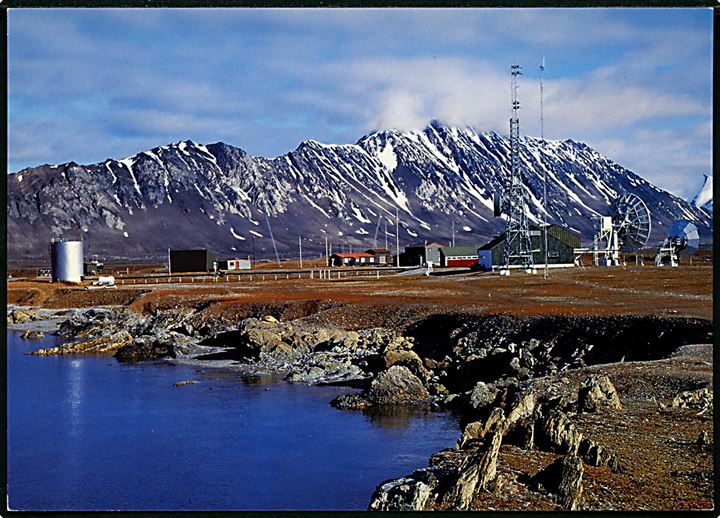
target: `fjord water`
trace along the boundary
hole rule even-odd
[[[294,385],[267,378],[247,377],[235,371],[186,364],[152,363],[121,365],[109,356],[26,356],[31,349],[56,345],[61,341],[52,335],[40,341],[21,341],[19,333],[7,332],[8,492],[10,510],[165,510],[268,509],[365,509],[376,484],[426,466],[429,455],[454,443],[458,436],[457,422],[449,414],[426,412],[409,415],[373,415],[335,410],[327,402],[350,388]],[[194,379],[200,383],[174,388],[174,382]]]

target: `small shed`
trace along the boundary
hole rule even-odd
[[[96,261],[89,261],[84,263],[84,276],[92,276],[97,275],[103,271],[104,265],[102,262]]]
[[[359,253],[338,253],[331,255],[330,260],[331,266],[367,266],[375,263],[375,256],[366,252],[361,252]]]
[[[441,266],[450,267],[472,267],[478,263],[477,246],[458,246],[456,247],[444,247],[440,249],[441,261]]]
[[[173,275],[175,273],[194,272],[206,272],[215,270],[218,262],[216,254],[209,250],[205,249],[198,249],[194,250],[169,250],[170,271]]]
[[[218,269],[224,271],[243,270],[247,270],[251,269],[251,261],[249,258],[245,259],[236,258],[234,259],[227,259],[218,261]]]
[[[573,249],[581,246],[580,235],[559,225],[553,224],[547,226],[548,248],[548,265],[569,267],[574,266],[574,254]],[[481,264],[487,263],[487,256],[489,251],[493,267],[504,266],[504,256],[505,234],[503,233],[478,249],[478,258]],[[539,226],[530,225],[531,235],[531,244],[533,251],[533,259],[536,266],[540,265],[545,263],[545,252],[543,230]]]
[[[374,257],[374,261],[370,261],[376,265],[387,265],[391,263],[391,254],[389,250],[384,248],[376,248],[367,250],[364,252],[371,255]]]

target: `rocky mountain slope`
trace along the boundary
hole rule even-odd
[[[400,213],[400,246],[425,240],[448,242],[454,226],[457,245],[482,243],[503,229],[503,221],[492,216],[492,195],[500,190],[509,172],[509,139],[495,133],[478,133],[470,128],[453,128],[434,121],[421,132],[382,131],[366,135],[355,144],[327,145],[311,140],[301,143],[296,150],[275,158],[254,157],[224,142],[207,145],[186,141],[155,148],[121,160],[110,159],[89,166],[70,163],[29,168],[8,176],[8,257],[44,257],[51,237],[81,234],[87,239],[86,252],[112,257],[160,257],[170,248],[208,247],[224,255],[249,255],[254,246],[258,257],[273,257],[271,230],[282,254],[295,254],[300,234],[305,252],[320,253],[327,237],[334,251],[384,246],[387,232],[388,245],[394,245],[395,213]],[[542,178],[547,175],[548,221],[563,224],[581,233],[585,242],[591,241],[596,215],[605,213],[618,193],[633,192],[644,200],[653,214],[653,238],[660,242],[666,226],[678,218],[693,220],[705,237],[710,235],[712,214],[656,187],[582,143],[570,140],[546,141],[528,137],[522,139],[521,151],[533,222],[542,219]]]

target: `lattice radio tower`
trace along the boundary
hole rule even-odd
[[[504,250],[504,269],[501,273],[508,275],[510,266],[519,266],[530,273],[535,273],[527,211],[527,204],[519,155],[520,151],[519,114],[520,104],[517,94],[517,76],[522,74],[521,65],[511,65],[511,98],[512,114],[510,120],[511,163],[511,173],[505,189],[503,203],[506,215],[506,236]]]

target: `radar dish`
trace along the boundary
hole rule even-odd
[[[697,227],[691,222],[686,220],[676,220],[670,227],[667,238],[674,245],[677,255],[686,257],[692,255],[699,246],[699,235]]]
[[[649,239],[651,230],[651,222],[650,213],[647,206],[641,198],[634,194],[627,193],[618,198],[613,205],[612,210],[612,217],[613,227],[617,230],[620,243],[619,250],[624,253],[637,251],[645,246]]]

